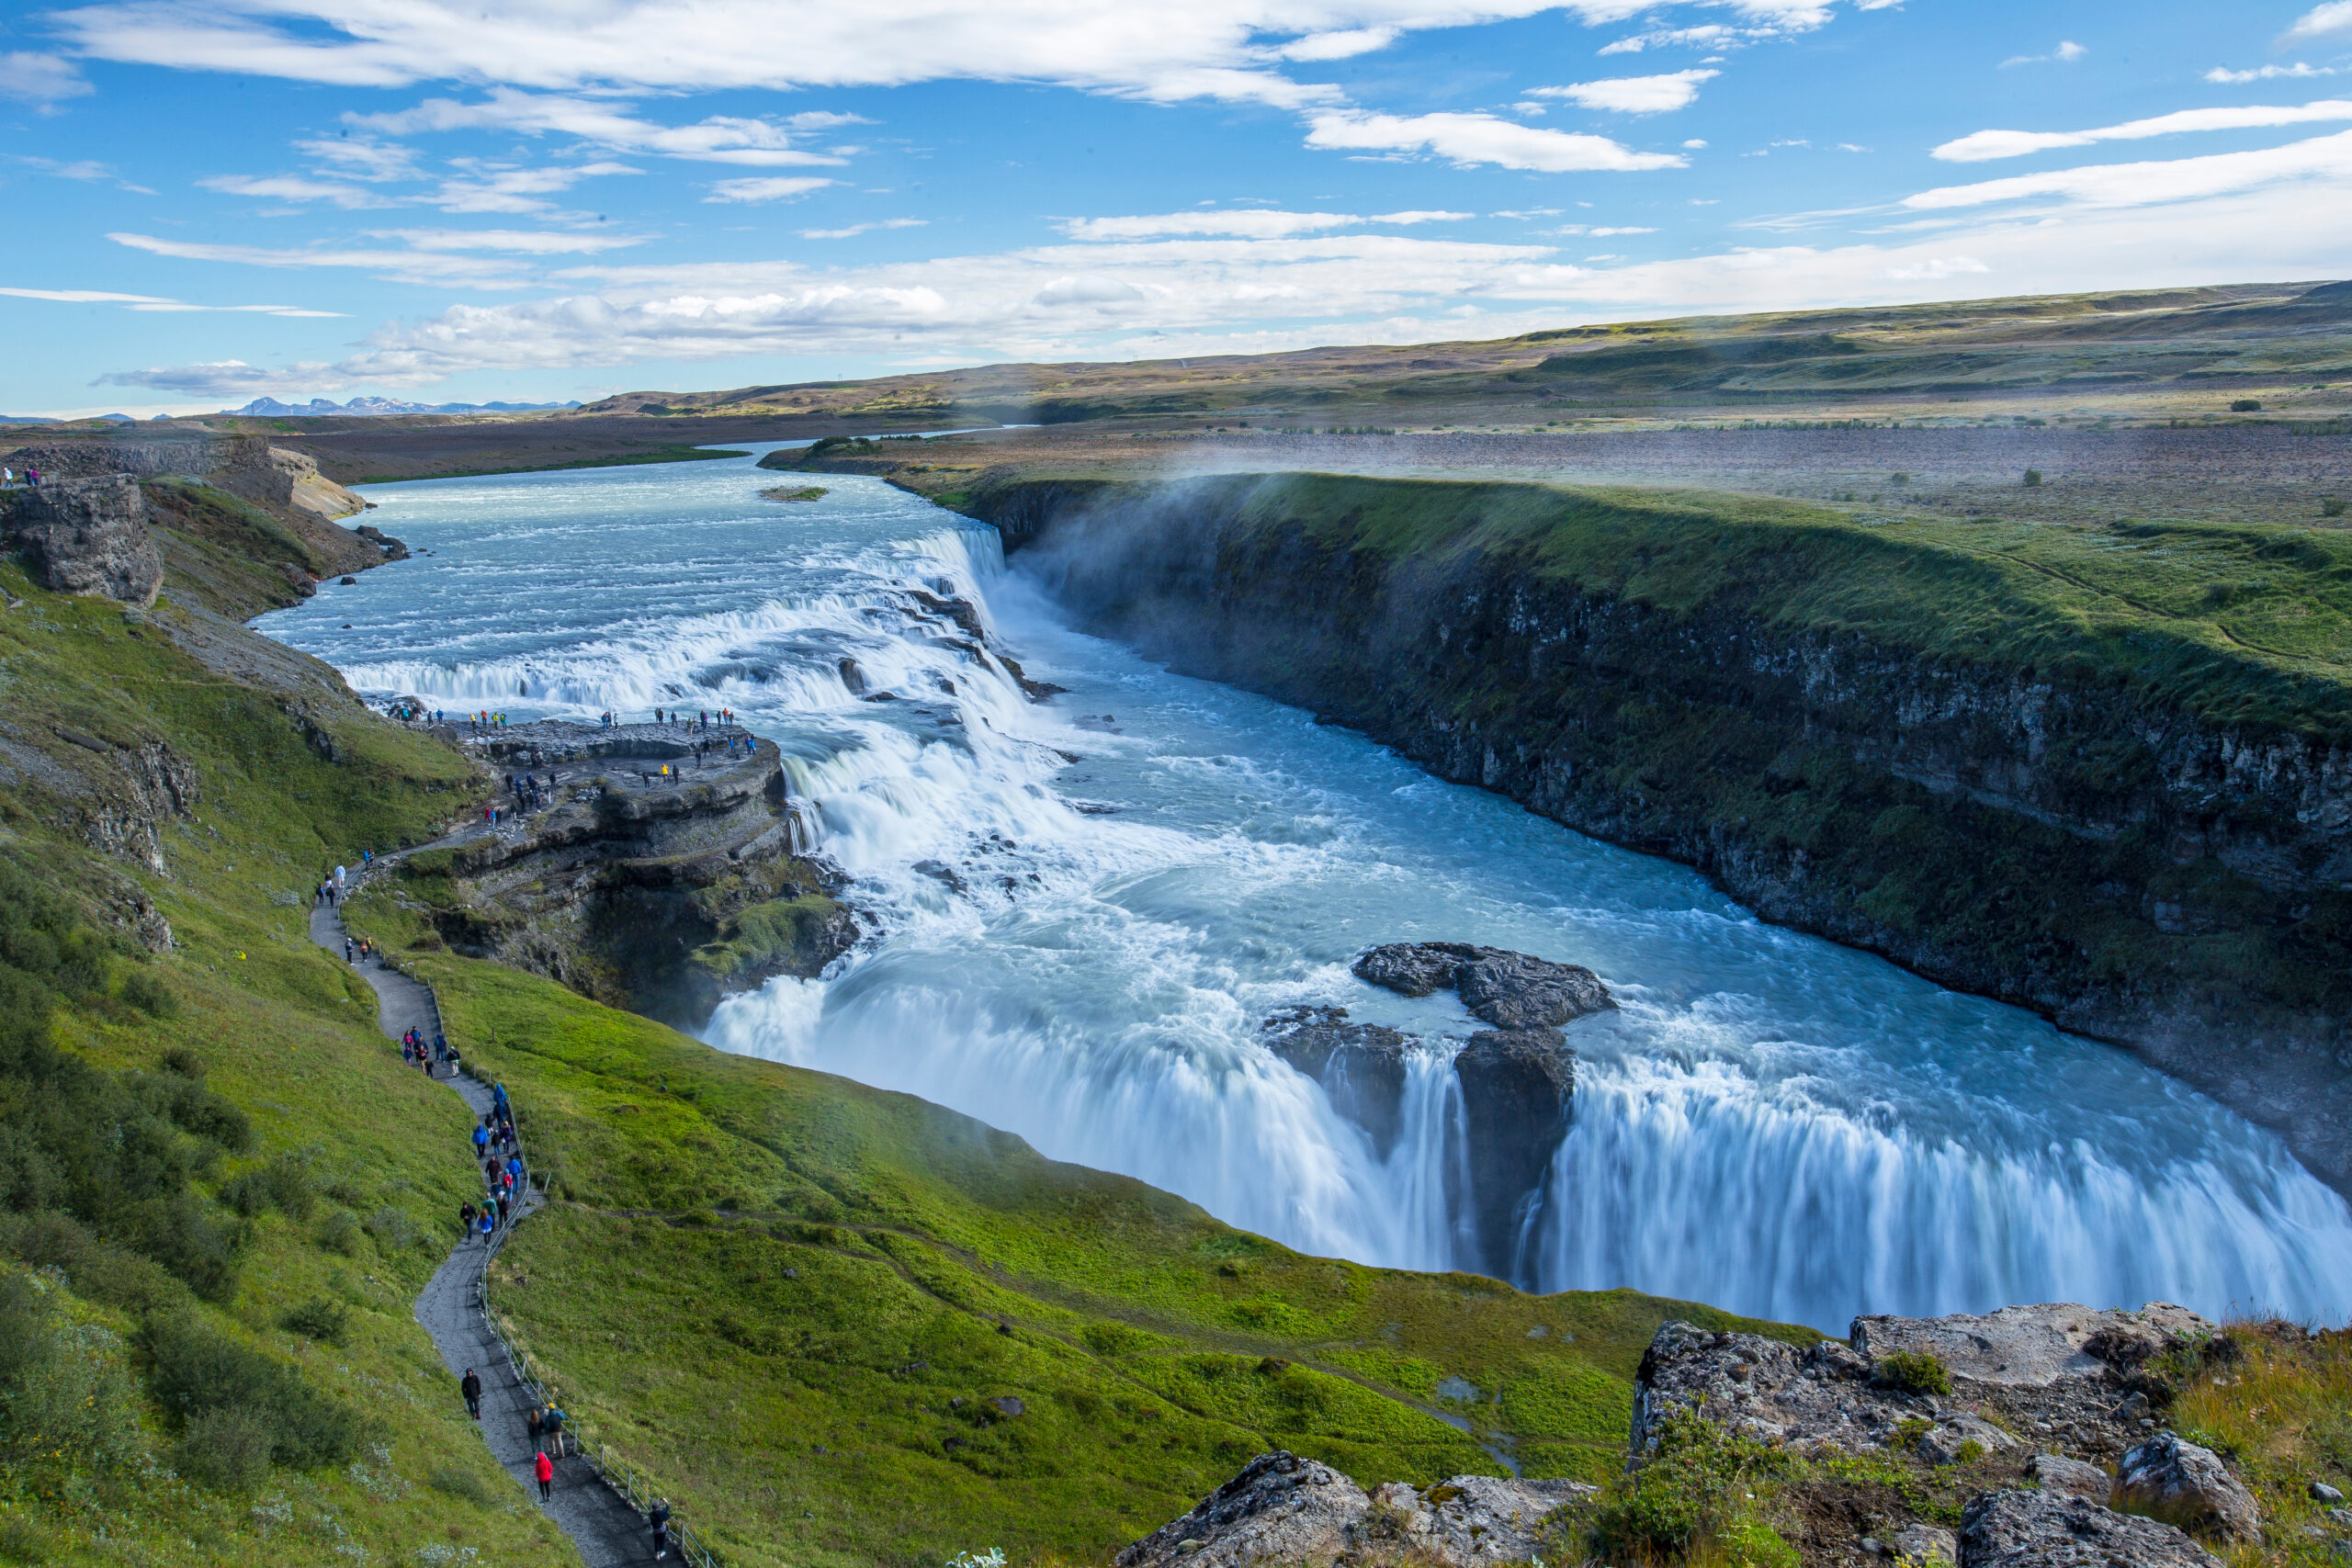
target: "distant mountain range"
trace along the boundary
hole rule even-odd
[[[314,399],[306,404],[293,404],[268,398],[256,399],[239,409],[221,411],[223,414],[257,417],[365,417],[401,415],[536,412],[580,407],[579,401],[526,403],[506,401],[429,404],[373,397],[360,397],[341,404],[326,399]]]

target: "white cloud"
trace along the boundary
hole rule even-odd
[[[2070,40],[2063,40],[2048,54],[2014,56],[2001,62],[2001,69],[2038,63],[2074,63],[2086,56],[2088,51],[2082,46]]]
[[[840,183],[831,178],[804,176],[763,176],[725,180],[715,183],[705,201],[715,203],[760,203],[796,197],[813,190]]]
[[[59,302],[118,304],[138,311],[252,313],[290,318],[319,319],[342,319],[343,313],[280,305],[207,306],[189,304],[171,298],[86,290],[50,290],[17,288],[0,288],[0,296]]]
[[[295,249],[198,243],[127,232],[111,232],[106,238],[130,248],[172,258],[230,263],[274,268],[360,268],[395,281],[428,284],[460,284],[480,288],[519,288],[530,281],[527,271],[506,260],[423,251],[363,249],[321,246]]]
[[[2299,42],[2352,33],[2352,0],[2329,0],[2301,16],[2280,39],[2281,44]]]
[[[99,377],[90,384],[136,387],[198,396],[245,399],[295,389],[315,391],[333,368],[322,362],[304,362],[276,372],[235,359],[222,361],[113,373]],[[340,389],[342,383],[334,379],[323,389]]]
[[[0,52],[0,96],[47,106],[65,98],[87,95],[95,91],[72,62],[51,55],[22,51]]]
[[[1936,147],[1931,155],[1951,163],[1990,161],[2055,149],[2088,145],[2102,141],[2143,139],[2171,134],[2273,127],[2352,118],[2352,100],[2323,100],[2301,106],[2246,106],[2191,109],[2083,131],[2045,133],[1992,130],[1979,131]]]
[[[2304,62],[2289,65],[2267,64],[2260,67],[2241,70],[2215,67],[2205,73],[2203,80],[2219,85],[2241,85],[2263,80],[2315,78],[2338,73],[2335,68],[2312,66]]]
[[[2089,166],[1929,190],[1906,197],[1900,205],[1917,210],[1932,210],[2052,197],[2096,206],[2135,206],[2181,202],[2285,184],[2338,177],[2352,173],[2352,130],[2270,149],[2166,161]]]
[[[342,176],[364,181],[385,182],[410,180],[422,177],[413,150],[404,146],[377,142],[365,137],[355,139],[346,136],[300,141],[294,144],[297,150],[317,162],[333,166]]]
[[[801,238],[818,240],[843,239],[855,237],[871,231],[926,226],[928,220],[899,218],[850,225],[843,228],[826,230],[804,230],[799,231]]]
[[[1700,85],[1721,74],[1713,69],[1692,69],[1664,74],[1600,80],[1554,87],[1530,88],[1532,96],[1565,98],[1589,109],[1643,114],[1665,112],[1684,108],[1697,97]]]
[[[368,231],[368,237],[398,241],[418,251],[437,252],[481,250],[527,255],[592,254],[642,243],[647,236],[605,232],[497,230],[401,229]]]
[[[1685,160],[1672,153],[1635,152],[1607,138],[1522,126],[1485,114],[1444,113],[1403,117],[1350,109],[1319,113],[1310,117],[1306,145],[1315,148],[1363,152],[1429,153],[1462,165],[1489,164],[1507,168],[1549,173],[1582,171],[1636,171],[1684,166]]]
[[[610,150],[752,166],[839,165],[844,158],[796,146],[793,133],[871,122],[855,116],[820,111],[793,116],[784,123],[755,118],[715,116],[686,126],[665,126],[628,114],[611,102],[559,95],[531,94],[499,86],[477,103],[435,97],[404,111],[345,116],[351,124],[393,135],[466,130],[493,130],[527,135],[561,134]]]
[[[1992,269],[1981,260],[1966,255],[1933,256],[1888,267],[1883,275],[1891,280],[1906,282],[1935,281],[1951,277],[1990,274]]]
[[[293,175],[267,176],[225,175],[201,178],[196,182],[199,187],[224,194],[286,201],[327,201],[349,210],[391,205],[388,197],[363,186]]]
[[[1395,26],[1381,26],[1311,34],[1283,46],[1275,51],[1280,58],[1306,63],[1351,58],[1388,47],[1403,31]]]
[[[1401,225],[1465,220],[1476,214],[1438,210],[1411,210],[1368,217],[1350,214],[1251,209],[1199,211],[1166,214],[1071,220],[1058,225],[1072,239],[1091,242],[1123,241],[1173,236],[1231,235],[1255,239],[1272,239],[1373,223]]]

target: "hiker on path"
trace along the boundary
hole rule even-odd
[[[543,1503],[549,1499],[554,1471],[553,1462],[543,1450],[535,1454],[535,1468],[540,1497]]]
[[[468,1408],[469,1416],[479,1422],[481,1416],[481,1402],[482,1384],[475,1371],[470,1367],[466,1370],[460,1382],[460,1390]]]
[[[476,1206],[470,1201],[461,1203],[459,1211],[462,1232],[469,1237],[473,1230],[477,1213]]]
[[[345,956],[347,964],[355,962],[355,953],[354,940],[346,933],[344,939]]]
[[[666,1498],[657,1498],[648,1516],[652,1531],[656,1560],[666,1558],[669,1546],[669,1524],[673,1511]]]
[[[488,1120],[487,1118],[473,1130],[472,1140],[479,1158],[482,1156],[489,1141]]]

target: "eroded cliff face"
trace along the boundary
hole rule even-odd
[[[714,746],[698,761],[693,739],[669,726],[610,731],[546,721],[467,740],[500,777],[539,786],[527,807],[511,792],[499,797],[514,825],[406,856],[403,885],[453,950],[542,974],[594,998],[687,1028],[700,1028],[725,994],[756,987],[778,974],[813,976],[857,939],[855,919],[831,897],[839,879],[794,853],[796,831],[777,750],[767,740],[729,757]]]
[[[2222,723],[2070,665],[2064,653],[2030,667],[1923,656],[1863,631],[1799,624],[1758,593],[1616,593],[1544,571],[1532,556],[1439,547],[1398,552],[1285,516],[1282,476],[1243,476],[1153,487],[1009,481],[978,487],[969,500],[1090,623],[1186,671],[1264,690],[1378,738],[1446,778],[1494,789],[1584,832],[1695,865],[1767,918],[1878,952],[1944,984],[2034,1008],[2069,1029],[2126,1044],[2284,1135],[2316,1173],[2352,1191],[2352,757],[2344,740],[2276,723]]]

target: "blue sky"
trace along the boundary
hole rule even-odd
[[[585,399],[631,388],[705,389],[1021,359],[1125,358],[1503,335],[1546,325],[1669,314],[2352,275],[2352,2],[2041,6],[1998,0],[1188,0],[1182,5],[1011,0],[135,0],[9,12],[0,26],[0,412],[205,412],[255,398]]]

